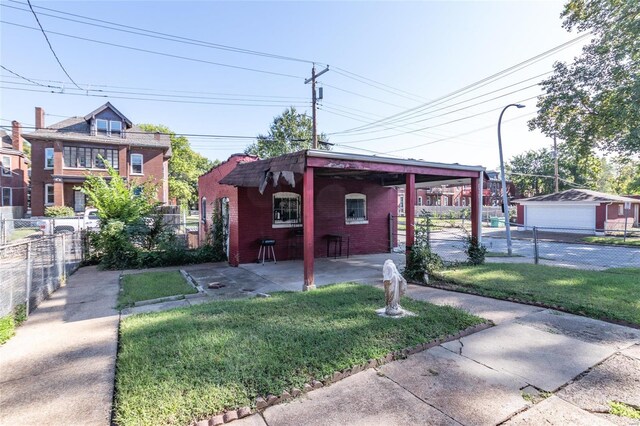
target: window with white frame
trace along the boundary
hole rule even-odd
[[[121,134],[122,130],[122,122],[120,121],[115,121],[113,120],[109,122],[110,128],[109,126],[110,133],[115,134]]]
[[[297,224],[301,223],[301,197],[299,194],[288,192],[279,192],[274,194],[273,195],[273,213],[272,222],[273,226],[282,225],[288,226],[292,224]]]
[[[423,202],[422,196],[418,196],[417,204],[418,206],[422,206]]]
[[[2,156],[1,169],[1,174],[4,176],[11,176],[11,157],[9,156]]]
[[[45,163],[44,168],[47,169],[53,169],[54,167],[54,148],[45,148]]]
[[[355,224],[368,223],[367,218],[366,195],[358,193],[350,193],[345,196],[345,222],[348,224]]]
[[[2,206],[11,206],[12,204],[12,188],[7,187],[3,187],[5,188],[2,188]]]
[[[106,134],[109,133],[109,121],[105,119],[96,119],[96,129],[97,133],[102,133]]]
[[[143,155],[141,154],[131,154],[130,159],[131,157],[131,174],[143,174]]]
[[[624,205],[622,204],[618,204],[618,216],[624,216],[625,214],[624,209]]]
[[[54,196],[54,185],[52,184],[45,184],[45,191],[44,195],[45,201],[45,205],[53,205],[55,201]]]
[[[443,206],[448,206],[448,197],[445,196],[443,199]]]

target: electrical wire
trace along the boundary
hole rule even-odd
[[[1,68],[19,78],[29,82],[35,85],[44,87],[61,89],[59,88],[61,87],[56,87],[39,83],[33,80],[23,76],[8,68],[3,65],[0,65]]]

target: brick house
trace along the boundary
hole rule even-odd
[[[24,141],[21,135],[21,126],[17,121],[13,121],[11,135],[4,131],[0,131],[1,142],[0,147],[0,207],[17,207],[19,211],[12,211],[12,216],[17,217],[22,217],[27,211],[27,199],[29,179],[28,173],[29,165],[29,160],[23,151]]]
[[[169,135],[147,132],[136,126],[112,105],[108,102],[97,109],[82,117],[72,117],[45,128],[44,112],[42,108],[36,106],[35,113],[36,130],[23,136],[31,143],[32,149],[31,200],[32,216],[43,216],[45,207],[51,205],[72,207],[77,213],[85,210],[85,196],[75,188],[81,185],[88,174],[107,176],[106,166],[100,156],[118,170],[120,175],[129,180],[145,181],[150,180],[158,186],[157,199],[164,204],[168,203],[168,160],[171,155],[171,147]]]
[[[397,187],[407,188],[407,222],[412,224],[415,211],[412,198],[417,183],[458,178],[470,179],[472,188],[472,235],[479,236],[480,179],[485,175],[483,167],[435,163],[313,150],[306,150],[264,160],[238,153],[200,177],[198,184],[201,218],[200,235],[206,235],[213,226],[211,217],[214,211],[221,213],[227,244],[229,263],[234,266],[257,261],[261,240],[272,239],[276,240],[275,255],[277,261],[304,258],[304,289],[313,288],[313,263],[315,258],[333,256],[339,243],[342,255],[382,253],[387,252],[395,245]],[[414,240],[414,228],[407,227],[406,246],[410,250]]]

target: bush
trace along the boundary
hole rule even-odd
[[[428,284],[429,276],[443,267],[443,262],[440,256],[432,252],[430,244],[430,229],[432,226],[431,215],[428,213],[424,213],[419,216],[415,226],[414,246],[408,251],[406,260],[407,266],[403,271],[403,276],[407,279]]]
[[[71,207],[65,206],[49,206],[45,208],[45,217],[71,217],[75,216],[75,212]]]
[[[468,264],[473,265],[479,265],[484,264],[486,255],[487,249],[484,245],[480,244],[477,238],[472,236],[467,235],[465,238],[465,252],[468,257]]]
[[[26,308],[26,304],[22,304],[15,307],[13,312],[5,316],[0,318],[0,344],[2,344],[9,340],[15,333],[15,328],[23,323],[27,318]]]

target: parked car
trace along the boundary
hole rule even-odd
[[[39,227],[43,234],[44,235],[50,235],[55,233],[68,232],[74,232],[85,229],[93,229],[99,227],[99,218],[97,209],[86,209],[83,216],[60,218],[55,218],[39,219]]]

